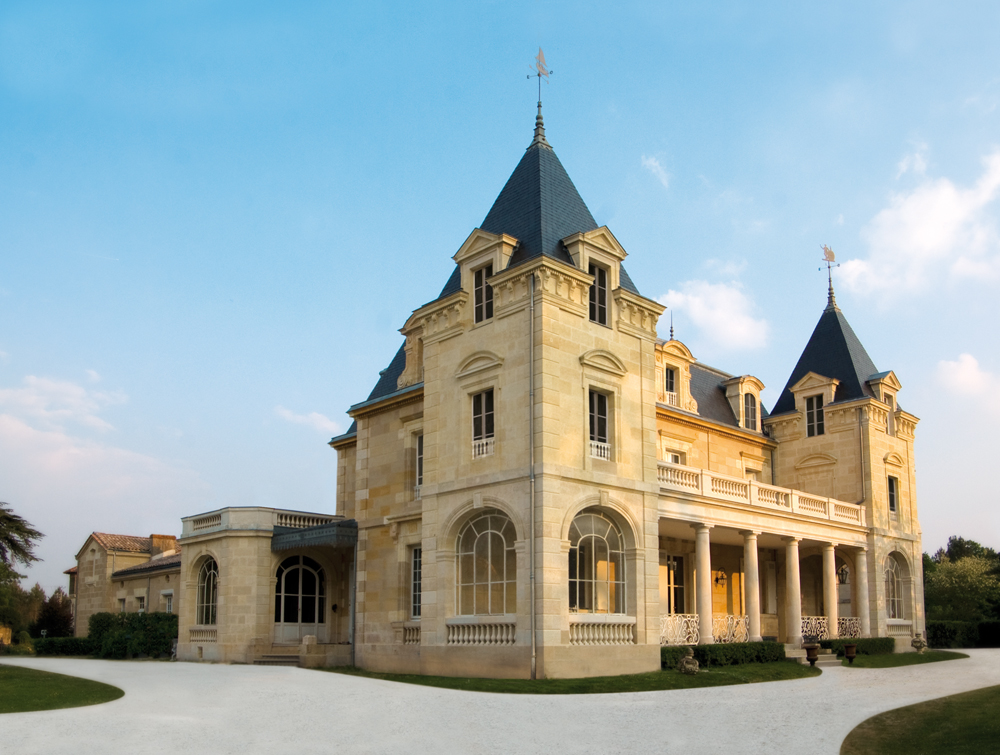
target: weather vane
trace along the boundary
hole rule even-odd
[[[554,72],[547,69],[543,51],[539,47],[539,52],[535,59],[536,65],[528,67],[535,73],[527,75],[528,80],[534,76],[538,78],[538,95],[539,107],[541,103],[541,81],[543,76],[548,83],[549,75]]]
[[[822,247],[825,261],[828,271],[828,306],[835,307],[836,305],[832,281],[832,268],[841,266],[839,263],[834,264],[836,259],[834,252],[829,246],[824,244]],[[818,269],[822,271],[822,267]]]

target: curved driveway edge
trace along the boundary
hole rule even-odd
[[[635,753],[803,752],[837,754],[844,738],[858,724],[876,713],[934,698],[1000,684],[1000,650],[968,650],[969,659],[882,670],[829,668],[819,677],[790,681],[700,689],[604,695],[507,695],[462,692],[293,668],[154,662],[126,662],[47,658],[1,658],[0,662],[98,680],[125,689],[125,698],[93,707],[0,715],[0,752],[20,754],[88,752],[137,755],[174,751],[184,755],[354,753]]]

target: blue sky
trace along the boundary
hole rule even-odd
[[[451,256],[486,213],[530,140],[537,91],[525,76],[540,44],[554,73],[543,93],[548,137],[598,222],[609,226],[630,254],[627,267],[642,293],[671,305],[677,334],[703,362],[763,379],[773,403],[826,303],[820,246],[828,243],[845,264],[836,272],[837,300],[880,370],[894,369],[903,385],[899,404],[918,416],[918,494],[925,550],[934,551],[953,533],[1000,547],[994,472],[1000,404],[997,316],[1000,287],[1000,54],[997,3],[758,4],[435,3],[55,3],[6,1],[0,16],[0,496],[47,534],[30,577],[56,587],[89,531],[178,533],[180,517],[224,505],[267,505],[331,512],[335,505],[335,454],[324,442],[347,427],[346,407],[363,399],[397,348],[407,314],[436,295],[452,270]]]

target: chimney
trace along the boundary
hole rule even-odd
[[[156,556],[165,552],[175,550],[177,546],[176,537],[171,535],[150,534],[151,550],[151,556]]]

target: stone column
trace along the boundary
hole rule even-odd
[[[757,532],[751,531],[742,532],[744,539],[744,588],[749,627],[749,640],[753,642],[761,641],[760,597],[758,555]]]
[[[785,539],[786,547],[785,557],[786,561],[785,597],[786,601],[786,627],[787,643],[797,646],[801,645],[802,641],[801,627],[802,623],[799,553],[798,545],[800,541],[796,538],[791,537]]]
[[[869,590],[867,560],[867,549],[861,548],[855,552],[855,573],[857,606],[856,610],[860,620],[860,629],[861,637],[871,637],[871,622],[869,602]]]
[[[696,536],[695,540],[696,550],[696,581],[697,607],[699,619],[700,644],[714,644],[714,639],[712,631],[713,619],[712,581],[710,547],[710,538],[709,533],[711,525],[700,524],[695,526]]]
[[[828,625],[829,639],[837,639],[839,635],[838,627],[839,607],[838,581],[836,567],[835,544],[824,544],[822,557],[823,565],[823,594],[825,613]]]

